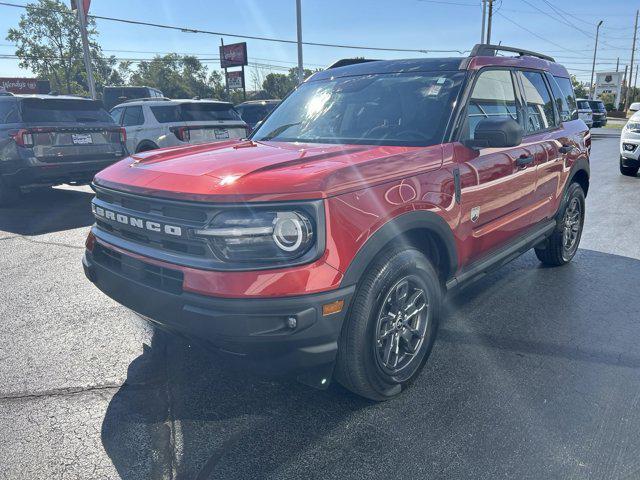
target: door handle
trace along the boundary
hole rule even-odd
[[[574,148],[574,146],[572,145],[564,145],[558,149],[561,154],[567,154],[571,152]]]
[[[522,155],[516,159],[516,165],[519,167],[525,166],[529,164],[533,163],[534,159],[533,155],[528,156],[526,155]]]

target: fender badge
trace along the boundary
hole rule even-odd
[[[471,209],[470,218],[473,223],[477,222],[478,218],[479,220],[480,211],[480,207],[476,206]]]

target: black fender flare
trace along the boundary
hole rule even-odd
[[[358,282],[372,261],[389,242],[401,235],[415,229],[427,229],[440,240],[446,251],[447,256],[448,278],[456,272],[458,265],[457,251],[453,232],[445,220],[434,212],[421,210],[405,213],[393,218],[373,233],[363,246],[359,249],[346,271],[341,283],[341,287],[353,285]]]
[[[556,214],[556,220],[559,221],[564,210],[567,200],[567,196],[569,187],[573,182],[576,175],[580,172],[586,173],[588,180],[590,177],[590,166],[588,157],[584,156],[576,160],[572,166],[566,183],[563,188],[563,194],[562,199],[560,203],[558,211]],[[588,192],[585,191],[585,198]]]
[[[146,146],[151,147],[146,150],[152,150],[157,149],[159,148],[157,144],[150,140],[145,139],[138,143],[136,147],[136,152],[134,153],[139,153],[141,148],[141,147]]]

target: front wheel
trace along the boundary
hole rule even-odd
[[[622,175],[635,177],[640,169],[640,167],[634,167],[626,166],[623,164],[623,160],[621,156],[620,159],[620,172]]]
[[[437,274],[429,260],[419,250],[404,247],[392,249],[375,259],[367,272],[360,281],[340,338],[336,370],[336,377],[343,386],[360,395],[376,401],[387,400],[397,395],[416,378],[430,353],[436,335],[442,300],[442,288]]]
[[[577,251],[581,237],[584,223],[585,213],[585,196],[582,187],[577,183],[572,183],[569,187],[563,213],[557,223],[556,228],[550,237],[539,247],[535,248],[536,257],[544,264],[550,266],[561,266],[571,261]]]

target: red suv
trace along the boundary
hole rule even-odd
[[[370,399],[385,400],[397,394],[418,375],[433,346],[445,293],[479,277],[532,248],[543,264],[555,266],[569,262],[576,253],[582,231],[589,180],[589,130],[576,114],[576,103],[567,70],[547,56],[503,46],[477,45],[469,57],[386,61],[342,61],[305,81],[269,115],[248,140],[171,148],[136,154],[100,172],[94,180],[96,223],[88,237],[83,264],[88,278],[106,294],[165,329],[196,338],[265,372],[293,374],[304,383],[324,387],[334,377],[349,389]],[[497,50],[512,52],[514,56],[496,56]]]

